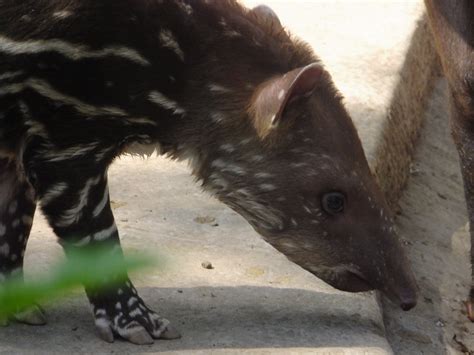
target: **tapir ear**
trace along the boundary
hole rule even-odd
[[[276,14],[269,6],[265,5],[260,5],[255,7],[250,11],[255,14],[259,17],[271,22],[279,27],[282,27],[281,23],[277,15]]]
[[[265,82],[258,87],[252,99],[249,112],[254,121],[254,125],[260,137],[263,138],[267,136],[270,131],[278,126],[281,122],[283,118],[283,113],[288,104],[299,98],[310,96],[313,91],[321,81],[321,77],[325,72],[322,66],[316,62],[305,67],[299,68],[280,76],[275,77]]]

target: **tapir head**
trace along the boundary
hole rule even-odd
[[[354,125],[345,109],[328,73],[317,62],[267,79],[256,88],[248,104],[247,119],[250,124],[249,135],[237,142],[228,137],[227,143],[218,147],[209,163],[204,185],[211,186],[219,198],[243,216],[270,243],[291,260],[338,289],[354,292],[379,289],[404,309],[410,309],[416,304],[417,287],[407,259],[394,230],[392,217],[382,194],[370,170]]]
[[[258,82],[241,105],[246,109],[243,119],[221,122],[221,115],[215,115],[221,125],[226,126],[226,130],[208,138],[212,148],[199,172],[205,187],[214,192],[217,197],[240,214],[271,244],[291,260],[338,289],[355,292],[378,289],[405,310],[415,307],[417,298],[417,287],[408,262],[395,230],[391,213],[369,167],[357,132],[327,71],[317,62],[284,72],[270,74]],[[265,5],[251,10],[274,28],[282,27],[276,14]],[[241,98],[232,96],[232,100],[237,102]]]

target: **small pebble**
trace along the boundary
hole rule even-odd
[[[214,217],[210,216],[200,216],[195,218],[194,217],[194,222],[198,223],[199,224],[207,224],[211,225],[216,224],[216,220]]]
[[[445,327],[445,323],[441,320],[439,320],[436,322],[436,326],[440,328]]]
[[[201,262],[203,263],[201,264],[203,268],[208,269],[214,269],[214,268],[211,262],[207,261],[203,261],[205,262]]]
[[[441,199],[446,200],[448,199],[447,196],[446,196],[443,194],[438,192],[437,194]]]

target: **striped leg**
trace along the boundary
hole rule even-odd
[[[31,228],[36,205],[35,192],[24,176],[20,174],[14,161],[4,159],[0,161],[0,282],[12,277],[23,277],[23,258]],[[17,320],[28,324],[37,325],[45,324],[45,318],[41,310],[36,306],[29,309],[20,311],[13,317]],[[4,326],[8,323],[6,319],[1,321]]]
[[[41,201],[42,208],[62,243],[67,253],[79,249],[89,248],[122,255],[118,233],[110,206],[106,174],[100,174],[81,181],[67,180],[42,188]],[[136,344],[148,344],[153,342],[153,338],[175,338],[180,336],[170,325],[168,321],[162,318],[148,308],[138,294],[125,272],[115,278],[113,284],[107,284],[107,280],[104,281],[104,288],[99,291],[93,289],[85,285],[86,291],[93,309],[96,327],[101,338],[109,342],[114,341],[114,334]]]

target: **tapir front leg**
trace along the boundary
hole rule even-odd
[[[471,245],[471,265],[474,265],[474,123],[474,2],[470,0],[425,0],[430,23],[446,77],[448,81],[451,101],[451,124],[453,137],[459,153],[470,225]],[[470,294],[466,303],[469,319],[474,322],[474,271],[473,273]]]
[[[59,237],[66,253],[79,249],[101,250],[104,254],[115,253],[122,255],[118,233],[110,205],[106,173],[100,170],[93,175],[81,178],[65,174],[57,177],[58,172],[68,172],[64,167],[49,167],[37,175],[41,204],[43,210],[55,232]],[[96,327],[101,338],[109,342],[114,341],[114,334],[136,344],[148,344],[153,342],[153,338],[175,338],[180,335],[170,326],[168,321],[149,309],[138,295],[124,270],[122,275],[116,275],[113,281],[120,280],[109,285],[105,279],[100,292],[85,285],[87,295],[92,306]],[[53,183],[49,176],[55,176]],[[50,175],[46,172],[52,168]]]

